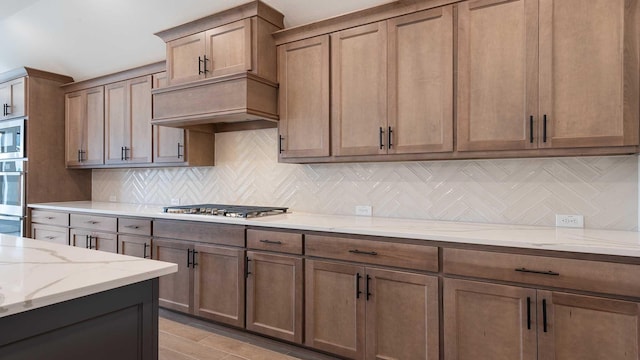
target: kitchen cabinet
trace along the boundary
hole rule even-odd
[[[387,24],[385,21],[361,26],[331,34],[331,48],[332,106],[331,110],[332,122],[332,148],[334,156],[359,155],[386,153],[383,142],[387,124]]]
[[[436,152],[453,152],[453,6],[442,7],[399,17],[388,20],[388,108],[386,137],[383,142],[388,154],[427,153]]]
[[[179,166],[177,165],[192,166],[214,166],[215,136],[212,132],[199,131],[194,129],[186,129],[163,126],[153,125],[153,162],[157,164]],[[156,89],[168,86],[167,72],[153,74],[153,88]]]
[[[75,214],[70,214],[70,226],[69,245],[74,246],[117,253],[117,219],[113,217],[100,216],[89,214]]]
[[[301,344],[303,340],[303,283],[302,234],[294,233],[247,229],[247,247],[252,250],[247,252],[246,287],[246,328],[251,331]]]
[[[444,279],[445,355],[447,359],[503,358],[508,359],[637,359],[638,353],[640,303],[522,287],[492,284],[466,280]]]
[[[305,296],[306,300],[306,345],[353,359],[393,358],[439,359],[438,281],[436,277],[432,276],[351,264],[313,260],[306,260]]]
[[[635,0],[595,1],[586,6],[581,1],[533,0],[504,1],[494,0],[482,2],[463,2],[458,5],[458,34],[457,149],[461,151],[514,150],[545,148],[572,148],[638,145],[638,78],[637,59],[638,45],[634,35],[637,31],[638,8]]]
[[[191,82],[202,79],[217,77],[245,72],[251,72],[270,81],[276,81],[275,54],[275,46],[270,34],[282,27],[274,24],[278,23],[276,15],[270,14],[266,15],[262,12],[275,13],[273,9],[267,10],[260,5],[245,4],[245,8],[259,8],[252,11],[259,16],[246,16],[239,12],[235,17],[241,19],[189,35],[176,38],[172,34],[165,37],[162,33],[158,34],[166,40],[168,85],[174,85]],[[219,20],[212,20],[211,24],[221,24]],[[251,9],[246,14],[251,14]],[[165,32],[171,33],[171,29]]]
[[[78,91],[65,94],[65,118],[66,140],[66,163],[67,167],[90,167],[104,164],[104,86],[100,86],[92,88]]]
[[[3,110],[0,116],[0,120],[3,120],[18,117],[26,116],[26,88],[25,84],[26,82],[24,77],[1,83],[0,86],[0,103],[3,107]]]
[[[152,242],[151,235],[151,219],[118,218],[118,252],[122,254],[144,258],[152,258],[151,247]]]
[[[332,52],[332,109],[333,125],[332,132],[334,156],[390,154],[405,154],[453,151],[453,6],[445,6],[331,34]]]
[[[152,162],[152,146],[151,107],[151,93],[152,79],[151,75],[140,77],[106,85],[105,90],[105,164],[125,164],[132,163],[143,164]]]
[[[330,156],[330,96],[329,82],[330,76],[329,35],[320,36],[278,46],[279,86],[279,150],[280,158],[298,158],[303,157]]]
[[[31,238],[38,240],[48,241],[60,244],[69,245],[69,231],[67,227],[54,226],[35,223],[31,223]]]
[[[607,262],[457,249],[444,249],[443,271],[447,274],[477,278],[473,281],[445,278],[443,286],[444,314],[445,357],[450,359],[503,358],[539,359],[565,359],[569,358],[590,359],[634,359],[638,357],[640,303],[628,300],[630,296],[637,299],[640,288],[635,282],[640,271],[638,265]],[[574,291],[589,291],[607,295],[587,295],[570,293]],[[518,283],[523,285],[495,284],[496,281]],[[545,290],[543,286],[555,288],[560,290]]]
[[[152,251],[153,259],[177,263],[179,267],[178,272],[160,279],[159,291],[160,306],[239,327],[244,327],[244,292],[245,262],[244,249],[238,246],[244,246],[244,228],[240,226],[229,226],[177,221],[155,221]]]

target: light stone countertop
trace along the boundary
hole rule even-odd
[[[199,215],[169,214],[162,212],[162,206],[83,201],[39,204],[28,204],[33,208],[123,216],[134,216],[158,219],[170,219],[208,222],[312,231],[379,236],[497,246],[623,256],[640,257],[640,233],[629,231],[561,228],[536,226],[472,223],[407,219],[315,214],[294,212],[285,214],[246,219]]]
[[[177,271],[176,264],[63,245],[37,240],[6,235],[0,235],[0,318],[73,299],[166,275]]]

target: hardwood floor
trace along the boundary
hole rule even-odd
[[[194,318],[160,308],[159,331],[159,360],[293,360],[297,359],[314,360],[331,360],[337,358],[294,346],[207,322]]]

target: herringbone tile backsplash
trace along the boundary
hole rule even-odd
[[[491,160],[303,165],[277,163],[277,129],[216,134],[216,167],[103,170],[93,170],[93,201],[108,201],[113,194],[119,202],[169,205],[172,198],[179,198],[181,203],[219,203],[287,206],[293,211],[333,214],[353,214],[355,205],[372,205],[374,216],[521,224],[555,225],[555,214],[581,214],[585,216],[585,227],[630,230],[638,230],[638,156],[583,157],[544,159],[513,159]]]

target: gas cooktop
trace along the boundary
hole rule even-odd
[[[211,204],[200,204],[196,205],[172,206],[162,208],[164,212],[174,214],[192,214],[203,215],[222,216],[240,218],[245,218],[258,217],[270,215],[282,214],[287,212],[288,208],[284,207],[271,207],[251,206],[233,205]]]

